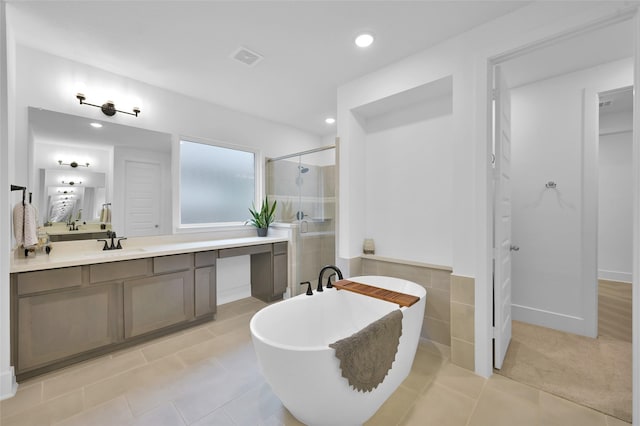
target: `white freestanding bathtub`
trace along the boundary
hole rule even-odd
[[[360,425],[371,417],[409,374],[417,348],[424,314],[426,291],[422,286],[412,282],[395,278],[378,276],[360,276],[348,280],[384,288],[420,297],[419,301],[409,308],[402,308],[402,333],[394,362],[383,382],[370,392],[355,391],[341,374],[338,360],[329,344],[349,336],[399,307],[395,304],[345,290],[327,289],[310,297],[304,294],[264,308],[253,316],[250,326],[254,346],[262,373],[274,392],[290,412],[299,420],[307,425]]]

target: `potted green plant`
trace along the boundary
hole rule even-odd
[[[255,204],[252,205],[252,208],[249,208],[252,218],[248,222],[252,224],[257,230],[258,236],[263,237],[267,235],[269,225],[274,221],[275,217],[275,212],[277,201],[275,201],[271,204],[266,196],[264,201],[263,201],[260,209],[256,211]]]

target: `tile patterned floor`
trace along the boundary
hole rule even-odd
[[[22,383],[15,397],[0,403],[0,426],[56,425],[73,426],[117,426],[134,425],[165,426],[300,425],[298,421],[289,414],[261,377],[253,350],[248,325],[251,316],[266,304],[251,298],[219,306],[218,320],[116,353],[57,371]],[[425,341],[420,343],[411,374],[366,425],[411,425],[464,426],[537,425],[624,426],[624,422],[497,375],[486,380],[450,363],[446,349]]]

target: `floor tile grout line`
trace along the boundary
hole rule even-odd
[[[169,402],[180,418],[183,424],[183,425],[187,426],[190,424],[187,420],[183,415],[182,413],[175,404],[176,403],[172,400],[169,401]]]
[[[485,380],[478,396],[474,401],[472,408],[467,419],[467,423],[466,421],[465,426],[469,426],[472,418],[475,413],[476,410],[483,393],[487,385],[489,379],[485,379]]]
[[[81,386],[67,390],[52,397],[44,399],[44,382],[43,382],[41,403],[45,403],[55,399],[77,391],[82,389],[83,395],[83,405],[84,403],[84,394],[86,386],[92,386],[102,382],[113,378],[129,371],[149,365],[151,363],[145,360],[143,353],[142,355],[145,363],[128,368],[106,377],[103,377],[98,380],[88,383],[82,384]],[[90,368],[97,368],[97,365]]]
[[[42,391],[41,402],[46,402],[56,398],[78,390],[86,386],[95,384],[104,380],[120,374],[127,371],[140,367],[144,365],[148,365],[149,362],[144,358],[144,354],[140,353],[145,363],[140,365],[136,365],[111,375],[89,383],[85,383],[79,386],[55,395],[55,396],[45,399],[44,392],[45,382],[50,381],[56,379],[61,379],[65,375],[74,374],[74,370],[76,367],[80,370],[89,369],[94,369],[99,367],[98,363],[86,366],[72,365],[68,367],[68,371],[63,374],[48,379],[44,379],[41,381],[42,387]]]
[[[480,392],[477,397],[473,397],[463,393],[456,389],[446,385],[446,384],[437,381],[438,375],[434,376],[433,383],[443,387],[444,388],[456,394],[467,398],[473,400],[479,399],[479,397],[485,386],[488,379],[483,378],[480,376],[475,376],[475,373],[471,373],[476,377],[480,377],[484,380],[483,385]],[[443,364],[443,366],[441,368],[445,366]]]

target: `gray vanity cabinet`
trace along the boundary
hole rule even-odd
[[[252,296],[267,302],[281,299],[287,287],[287,280],[288,276],[287,269],[287,242],[282,242],[269,245],[262,245],[263,251],[251,254],[251,286]]]
[[[278,243],[274,243],[273,258],[273,291],[272,295],[273,299],[281,298],[283,293],[286,291],[288,284],[288,255],[287,242],[282,242]]]
[[[25,371],[84,352],[107,346],[122,340],[122,321],[121,288],[116,284],[112,283],[88,287],[20,297],[17,301],[17,371]]]
[[[216,267],[217,251],[209,251],[205,252],[200,252],[195,254],[195,272],[194,276],[195,280],[195,316],[199,317],[210,314],[215,314],[217,310],[216,285]]]
[[[132,280],[124,281],[124,337],[128,338],[154,331],[173,325],[191,320],[194,315],[193,271],[188,271],[173,273]]]
[[[287,241],[206,251],[49,269],[11,274],[11,323],[12,361],[19,381],[86,359],[214,319],[217,308],[216,291],[217,258],[244,255],[251,255],[252,294],[267,302],[281,297],[287,286]]]

